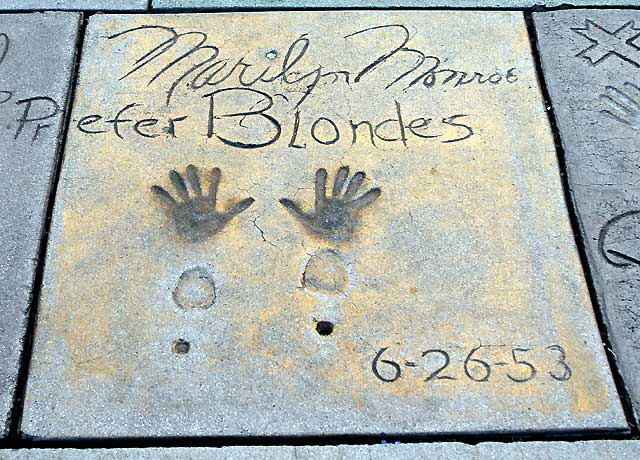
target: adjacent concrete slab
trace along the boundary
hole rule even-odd
[[[46,14],[0,15],[0,146],[0,240],[0,433],[6,433],[6,424],[14,393],[34,274],[52,175],[57,158],[69,90],[69,82],[74,62],[80,15],[72,13],[50,13]]]
[[[640,139],[640,12],[631,10],[572,10],[534,15],[543,66],[565,150],[569,181],[600,303],[604,311],[615,354],[632,397],[637,417],[640,412],[640,260],[638,245],[640,241],[640,192],[638,188]]]
[[[98,11],[145,11],[148,6],[148,0],[3,0],[0,4],[0,11],[10,11],[19,10],[23,11],[34,10],[75,10]]]
[[[566,460],[592,459],[605,460],[623,460],[636,458],[640,452],[640,441],[620,441],[557,442],[483,443],[474,446],[458,443],[407,444],[319,446],[246,447],[204,448],[98,449],[75,450],[71,449],[46,449],[11,451],[0,451],[0,460],[40,460],[76,460],[93,459],[178,460],[295,460],[299,459],[322,460],[411,460],[419,458],[441,458],[461,460],[478,460],[507,459]]]
[[[211,0],[152,0],[154,9],[163,10],[202,9],[215,9],[238,8],[248,9],[257,8],[300,8],[304,7],[317,8],[383,8],[414,7],[418,8],[431,7],[456,8],[512,8],[551,7],[563,5],[586,6],[631,6],[640,5],[640,1],[636,0],[552,0],[548,1],[540,0],[346,0]]]
[[[90,19],[65,163],[54,215],[23,429],[30,436],[60,438],[101,436],[297,435],[625,429],[626,425],[607,366],[565,208],[554,147],[537,80],[523,16],[517,12],[417,12],[413,11],[97,16]]]

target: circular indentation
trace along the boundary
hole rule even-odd
[[[187,341],[183,339],[176,339],[172,344],[172,350],[174,353],[182,355],[182,354],[186,354],[189,352],[190,348],[190,343]]]
[[[617,267],[630,267],[634,265],[640,266],[640,253],[638,245],[638,235],[640,235],[640,211],[632,210],[618,215],[610,220],[601,228],[599,238],[599,251],[602,257],[610,264]]]
[[[339,254],[332,250],[322,249],[317,251],[312,255],[307,263],[303,274],[302,283],[303,287],[326,294],[337,295],[343,294],[347,289],[349,282],[349,276],[346,268],[346,264]]]
[[[216,297],[216,288],[212,277],[207,270],[201,267],[196,267],[185,271],[180,277],[176,287],[173,292],[173,300],[179,306],[186,309],[190,309],[194,308],[205,309],[210,307],[214,304]]]
[[[326,336],[332,334],[332,333],[334,329],[334,325],[332,322],[326,321],[319,321],[316,325],[316,330],[320,336]]]
[[[279,54],[277,50],[273,49],[272,49],[265,54],[265,57],[270,60],[274,60],[278,58]]]

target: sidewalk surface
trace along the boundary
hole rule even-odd
[[[45,458],[370,458],[634,458],[640,454],[640,196],[636,186],[640,163],[640,13],[631,2],[546,2],[467,2],[454,6],[438,2],[376,4],[352,3],[165,1],[15,1],[0,6],[0,149],[1,170],[0,323],[0,459]],[[310,6],[345,10],[285,10]]]

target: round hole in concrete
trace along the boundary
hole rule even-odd
[[[334,325],[332,322],[326,321],[319,321],[316,326],[316,331],[317,331],[319,335],[326,336],[332,334],[332,333],[334,329]]]
[[[172,344],[172,349],[174,353],[179,354],[186,354],[189,352],[190,348],[190,343],[187,341],[183,339],[176,339]]]
[[[265,54],[266,58],[270,60],[274,60],[278,58],[279,54],[277,50],[272,49]]]

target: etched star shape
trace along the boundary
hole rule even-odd
[[[640,36],[640,28],[636,28],[633,20],[626,23],[613,32],[608,30],[591,20],[586,19],[584,27],[571,28],[572,31],[588,39],[591,43],[591,45],[579,52],[575,57],[581,57],[586,60],[593,66],[597,66],[609,58],[615,56],[622,60],[640,68],[640,48],[635,42]]]

